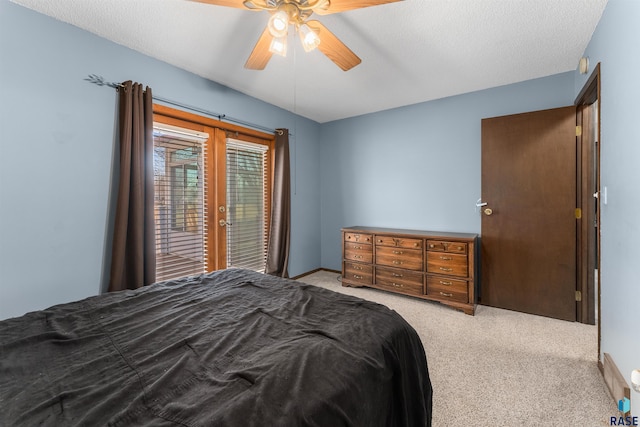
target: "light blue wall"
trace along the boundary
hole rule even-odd
[[[640,93],[640,2],[633,0],[610,0],[585,52],[592,66],[601,62],[601,187],[607,187],[607,204],[601,207],[601,285],[602,351],[610,354],[629,384],[632,369],[640,369],[640,276],[636,270],[640,257],[640,189],[640,149],[638,100]],[[640,416],[640,394],[632,391],[632,413]],[[576,73],[576,97],[588,77]]]
[[[150,86],[156,95],[272,128],[285,127],[297,132],[290,140],[293,175],[292,220],[290,274],[295,275],[320,267],[319,233],[320,229],[319,190],[319,124],[140,54],[79,29],[39,14],[4,0],[0,0],[0,159],[0,319],[99,293],[109,245],[108,227],[116,102],[116,92],[110,88],[93,85],[83,80],[89,74],[99,74],[111,81],[134,80]]]
[[[341,270],[340,228],[347,226],[361,225],[441,231],[480,232],[480,217],[475,208],[475,203],[481,194],[481,119],[491,117],[572,105],[574,100],[574,77],[572,72],[414,105],[325,124],[321,127],[322,267]]]

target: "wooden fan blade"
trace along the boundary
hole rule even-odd
[[[402,0],[330,0],[329,6],[325,8],[320,7],[313,9],[313,12],[320,15],[324,15],[341,12],[362,8],[396,2],[399,1],[404,1]]]
[[[191,0],[191,1],[209,4],[228,7],[247,9],[247,8],[244,4],[244,0]]]
[[[262,70],[265,68],[271,57],[272,53],[269,49],[273,37],[269,31],[268,26],[263,32],[258,40],[244,66],[246,69]]]
[[[343,70],[347,71],[361,63],[361,59],[356,55],[320,22],[316,20],[312,20],[305,23],[318,35],[321,41],[317,48]]]

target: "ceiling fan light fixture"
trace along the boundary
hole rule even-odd
[[[271,42],[269,47],[269,51],[275,54],[277,54],[282,56],[286,56],[287,50],[287,41],[286,37],[274,37]]]
[[[289,19],[289,15],[283,10],[279,10],[272,15],[269,20],[268,25],[269,30],[272,36],[276,38],[284,37],[288,34]]]
[[[346,45],[318,20],[310,19],[313,14],[326,15],[396,2],[404,0],[190,0],[198,2],[250,10],[264,11],[269,13],[268,23],[261,33],[244,66],[246,69],[263,70],[274,53],[282,56],[286,56],[289,33],[289,27],[294,26],[294,31],[299,33],[299,37],[306,52],[317,49],[336,65],[344,71],[348,71],[362,62],[360,58]]]
[[[299,28],[299,33],[302,44],[305,51],[309,52],[315,49],[320,43],[320,39],[318,35],[306,24],[302,24]]]

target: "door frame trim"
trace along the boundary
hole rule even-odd
[[[598,329],[598,359],[600,363],[601,329],[601,268],[600,264],[601,256],[601,237],[600,206],[595,214],[595,220],[597,224],[597,243],[586,237],[590,227],[579,227],[577,248],[578,270],[578,290],[582,292],[583,297],[577,311],[578,316],[577,321],[590,324],[597,323]],[[581,108],[598,101],[596,135],[597,145],[596,150],[585,151],[590,158],[578,160],[591,169],[595,163],[595,182],[597,193],[601,195],[600,174],[601,128],[601,70],[599,62],[575,99],[577,124],[581,124]],[[579,196],[584,206],[586,200],[591,200],[593,196],[590,190],[579,180],[578,187],[581,192]],[[597,271],[595,278],[596,284],[593,288],[589,286],[588,280],[589,276],[588,271],[591,267]],[[595,253],[595,262],[581,255]],[[597,294],[597,316],[593,313],[596,309],[594,299]],[[582,143],[582,135],[577,143]],[[599,197],[597,202],[602,203]],[[584,179],[584,173],[580,179]]]

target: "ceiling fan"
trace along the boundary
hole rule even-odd
[[[263,70],[273,54],[286,55],[288,29],[291,24],[298,33],[305,51],[310,51],[317,48],[344,71],[348,70],[361,63],[361,59],[355,54],[319,21],[307,19],[314,13],[324,15],[395,2],[400,0],[193,0],[201,3],[245,9],[255,11],[267,10],[271,15],[267,26],[261,35],[248,59],[245,64],[245,68],[257,70]]]

